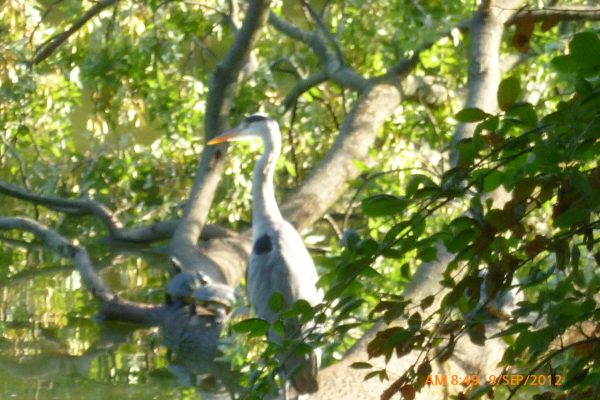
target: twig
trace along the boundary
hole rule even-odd
[[[19,167],[19,171],[23,182],[23,185],[27,188],[29,188],[29,184],[25,170],[25,165],[23,159],[15,148],[4,136],[5,135],[0,134],[0,138],[2,142],[12,154],[17,161]]]
[[[412,0],[413,5],[421,15],[425,18],[429,17],[428,16],[427,12],[425,10],[419,2],[418,0]]]
[[[343,65],[345,65],[344,60],[343,53],[340,45],[338,40],[332,33],[325,25],[321,17],[314,9],[306,0],[301,0],[303,5],[310,15],[315,21],[319,30],[321,30],[333,47],[337,58],[339,62]]]
[[[105,39],[106,45],[109,45],[109,43],[111,39],[111,35],[113,34],[115,25],[116,23],[119,6],[119,0],[115,0],[113,13],[111,19],[108,24],[105,35]]]
[[[341,240],[343,235],[342,231],[329,213],[326,213],[323,217],[324,220],[328,222],[331,227],[339,240]]]
[[[21,230],[31,232],[37,237],[63,257],[69,258],[74,262],[81,274],[83,282],[95,298],[102,301],[111,301],[115,296],[112,291],[108,288],[96,274],[94,267],[85,248],[70,243],[63,237],[55,231],[46,227],[35,221],[27,218],[13,217],[15,218],[0,217],[0,230]]]
[[[266,0],[252,0],[249,4],[242,25],[236,34],[234,41],[210,78],[204,120],[205,137],[207,141],[214,137],[228,126],[231,93],[258,40],[262,30],[268,18],[270,1]],[[170,245],[170,253],[177,256],[183,264],[191,268],[201,265],[202,261],[197,249],[197,243],[206,221],[220,178],[224,163],[224,153],[226,146],[205,146],[203,154],[183,216],[174,233]]]
[[[157,222],[150,225],[125,229],[112,211],[98,201],[91,199],[68,199],[52,196],[44,196],[23,189],[15,185],[0,181],[0,193],[31,202],[37,205],[41,205],[57,211],[74,215],[95,215],[108,228],[111,239],[116,241],[144,243],[171,238],[179,221],[175,220]],[[229,238],[237,236],[233,231],[214,225],[207,225],[202,233],[201,240],[208,240],[219,238]]]
[[[29,44],[32,44],[34,34],[53,9],[61,2],[65,0],[55,0],[54,2],[49,5],[48,6],[38,22],[34,27],[30,35],[28,40]]]
[[[548,355],[544,358],[529,371],[526,375],[527,376],[533,375],[536,371],[540,369],[543,365],[547,363],[553,358],[570,349],[580,345],[589,344],[600,343],[600,338],[596,337],[572,343]],[[516,393],[525,383],[525,381],[521,381],[516,387],[510,389],[510,396],[505,400],[510,400],[514,397]]]
[[[505,23],[506,26],[510,26],[516,24],[520,19],[533,17],[537,21],[556,18],[562,21],[569,21],[582,20],[591,21],[600,20],[600,8],[583,6],[576,6],[557,7],[551,7],[539,9],[534,9],[524,8],[510,18]]]
[[[279,17],[272,12],[269,16],[269,23],[276,29],[285,35],[295,40],[301,41],[310,47],[319,59],[327,76],[341,86],[360,92],[362,92],[370,86],[370,81],[343,64],[343,60],[338,55],[334,55],[329,52],[325,43],[316,33],[304,31]]]
[[[37,48],[31,61],[31,64],[35,65],[41,62],[50,56],[56,49],[90,20],[106,8],[116,3],[119,0],[101,0],[88,10],[81,18],[76,21],[65,31],[53,36]]]
[[[50,196],[44,196],[33,193],[11,184],[0,181],[0,192],[10,196],[25,200],[67,213],[72,212],[96,215],[107,227],[112,237],[117,235],[117,231],[122,227],[120,222],[114,216],[109,209],[97,201],[89,199],[66,199]]]
[[[297,158],[294,138],[293,131],[296,118],[297,102],[295,102],[292,108],[292,112],[290,120],[290,125],[288,131],[288,139],[290,143],[292,160],[294,165],[295,177],[294,175],[296,187],[300,186],[299,185],[300,177],[299,178],[300,171]]]

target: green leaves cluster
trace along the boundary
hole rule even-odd
[[[578,398],[597,392],[600,373],[600,339],[591,331],[600,321],[600,306],[596,295],[600,292],[600,250],[597,237],[600,226],[600,79],[597,54],[600,40],[595,32],[576,34],[569,47],[571,54],[555,58],[553,64],[572,85],[562,95],[554,111],[544,115],[541,108],[519,100],[522,92],[519,80],[513,77],[506,78],[498,87],[498,103],[502,111],[499,115],[490,115],[478,109],[463,109],[455,118],[464,123],[478,123],[473,137],[461,140],[456,146],[458,164],[438,178],[415,176],[402,196],[388,194],[369,197],[363,201],[363,212],[371,218],[392,218],[393,223],[384,238],[376,243],[375,256],[401,259],[413,253],[420,262],[428,262],[436,258],[436,243],[441,243],[454,257],[445,271],[442,282],[447,291],[434,315],[425,311],[433,302],[432,297],[412,305],[400,297],[382,300],[373,310],[391,326],[378,333],[369,345],[369,356],[401,356],[415,350],[427,351],[444,342],[438,357],[440,361],[451,357],[457,339],[466,333],[473,343],[482,345],[493,335],[504,338],[510,345],[503,358],[503,364],[512,371],[560,373],[567,378],[555,392]],[[463,212],[443,225],[426,233],[425,226],[428,220],[451,202],[464,204]],[[414,367],[403,378],[417,389],[423,386],[423,375]],[[441,323],[427,325],[435,314],[441,316]],[[474,398],[481,393],[467,391],[467,398]],[[407,321],[407,325],[394,326],[395,321]],[[373,371],[372,376],[380,376],[386,371]],[[560,340],[569,340],[560,347]],[[504,325],[504,330],[493,332]]]

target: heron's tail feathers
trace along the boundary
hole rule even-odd
[[[287,376],[291,378],[292,384],[295,389],[299,394],[314,393],[318,391],[318,383],[317,376],[320,364],[320,350],[316,349],[306,354],[291,354],[284,363],[284,365]]]

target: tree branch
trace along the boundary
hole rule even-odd
[[[321,60],[326,58],[327,49],[323,41],[314,33],[305,31],[286,21],[272,12],[269,15],[268,20],[269,24],[277,30],[290,38],[304,43],[310,47]]]
[[[573,5],[573,6],[554,7],[539,9],[528,9],[526,8],[521,10],[506,21],[504,25],[510,26],[525,18],[533,17],[537,22],[548,19],[559,19],[562,21],[573,21],[578,20],[593,21],[600,20],[600,8]]]
[[[221,270],[199,253],[196,244],[206,221],[223,168],[226,145],[220,146],[205,146],[202,159],[181,221],[178,225],[170,244],[170,253],[177,256],[184,266],[194,269],[207,269],[206,273],[210,278],[219,282],[227,282],[227,278]],[[234,42],[210,78],[205,117],[205,137],[207,141],[221,132],[227,127],[229,116],[229,95],[240,76],[241,72],[258,40],[262,29],[266,22],[269,12],[270,0],[251,0],[241,27],[237,33]]]
[[[88,291],[92,294],[94,298],[102,303],[100,317],[107,319],[117,319],[146,324],[158,324],[164,317],[164,307],[131,302],[120,298],[107,286],[95,272],[95,268],[86,249],[80,246],[71,243],[55,231],[31,219],[19,217],[0,217],[0,230],[18,230],[30,232],[61,256],[70,259],[77,268]]]
[[[72,35],[80,29],[87,22],[105,9],[116,3],[117,0],[101,0],[93,6],[79,19],[72,24],[67,30],[52,37],[47,41],[38,47],[35,51],[34,56],[31,61],[34,66],[47,58],[61,45]]]
[[[326,26],[321,17],[314,9],[309,2],[305,0],[301,0],[301,2],[311,17],[315,22],[318,28],[325,36],[332,46],[333,46],[336,58],[344,65],[345,65],[343,54],[341,47],[338,40]]]
[[[123,225],[109,208],[94,199],[68,199],[52,196],[45,196],[30,192],[15,185],[0,181],[0,193],[13,197],[31,202],[37,205],[41,205],[60,212],[79,215],[93,215],[99,218],[109,231],[110,238],[115,241],[142,243],[147,243],[171,238],[180,220],[170,220],[157,222],[150,225],[131,228],[123,228]],[[208,240],[216,238],[235,237],[236,233],[228,229],[215,225],[207,225],[200,236],[201,240]]]
[[[95,298],[101,301],[111,301],[115,296],[113,292],[106,286],[96,274],[93,265],[85,248],[70,243],[63,237],[55,231],[46,227],[31,219],[16,217],[12,218],[4,217],[0,217],[0,230],[20,230],[30,232],[63,257],[71,259],[78,269],[82,277],[83,282]]]
[[[330,79],[341,86],[358,92],[362,92],[371,86],[369,80],[358,74],[348,67],[344,65],[343,61],[338,54],[333,54],[329,52],[325,43],[319,35],[313,32],[307,32],[302,30],[279,17],[273,13],[269,14],[269,22],[276,30],[293,39],[304,43],[310,47],[319,59],[324,68],[325,72]]]
[[[299,80],[289,93],[286,96],[282,102],[285,110],[289,110],[297,100],[303,93],[320,84],[327,81],[327,75],[325,71],[320,71],[304,79]]]
[[[346,189],[350,181],[356,178],[360,173],[359,169],[353,164],[357,160],[367,160],[368,151],[381,127],[399,105],[401,98],[398,88],[392,85],[382,83],[371,87],[363,94],[345,120],[340,132],[331,149],[298,190],[287,196],[281,206],[284,216],[299,229],[303,229],[310,225],[322,215],[339,197]]]
[[[500,82],[500,72],[499,55],[504,25],[525,0],[502,0],[494,2],[483,2],[476,12],[470,24],[471,42],[471,55],[469,65],[467,98],[465,108],[477,107],[489,113],[494,113],[497,108],[496,98],[495,94]],[[476,124],[472,123],[460,123],[453,136],[452,143],[453,148],[461,139],[472,137]],[[457,162],[457,155],[451,154],[451,161],[453,165]]]
[[[108,229],[111,236],[118,236],[118,231],[121,229],[122,225],[108,208],[95,200],[89,199],[67,199],[51,196],[44,196],[29,192],[15,185],[0,181],[0,192],[10,196],[24,200],[56,210],[68,213],[89,214],[96,215]]]

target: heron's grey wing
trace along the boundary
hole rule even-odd
[[[247,286],[249,298],[258,316],[272,322],[278,318],[277,313],[273,312],[269,305],[269,298],[276,292],[282,293],[285,307],[300,299],[306,300],[309,304],[314,305],[321,301],[322,297],[315,287],[318,278],[314,264],[302,240],[296,230],[290,225],[286,223],[275,226],[260,235],[255,239],[247,273]],[[319,365],[318,356],[314,351],[307,354],[300,354],[289,348],[289,353],[279,355],[285,370],[291,377],[294,386],[299,393],[310,393],[316,391],[318,387],[316,379]],[[286,336],[290,338],[300,338],[304,332],[298,319],[284,321],[284,328]],[[282,339],[273,332],[270,332],[269,337],[277,343]]]
[[[289,272],[289,284],[292,292],[291,303],[300,299],[306,300],[310,305],[314,306],[322,301],[322,294],[316,287],[318,276],[314,263],[301,237],[292,225],[284,221],[284,222],[276,227],[279,234],[279,241],[278,245],[282,262],[287,268]]]
[[[261,235],[255,240],[249,262],[246,279],[247,279],[247,290],[250,302],[256,313],[259,317],[271,322],[275,321],[278,316],[271,309],[269,305],[269,301],[272,295],[276,292],[281,292],[285,300],[289,299],[291,289],[289,286],[289,271],[284,261],[282,260],[278,242],[274,232],[270,231]]]
[[[322,296],[316,287],[318,276],[313,262],[301,238],[295,229],[288,223],[284,221],[282,223],[276,224],[260,233],[254,242],[247,273],[247,288],[250,301],[258,316],[273,322],[277,317],[269,308],[268,301],[275,291],[283,294],[284,304],[288,306],[301,298],[313,306],[321,302]]]

